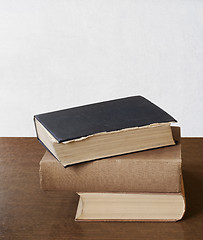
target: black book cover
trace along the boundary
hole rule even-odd
[[[54,136],[54,137],[58,142],[62,142],[76,139],[98,133],[103,132],[108,132],[115,131],[127,128],[138,127],[149,125],[154,123],[158,123],[171,122],[176,121],[175,119],[163,110],[145,98],[141,96],[132,96],[134,97],[129,97],[82,106],[46,113],[33,116]]]

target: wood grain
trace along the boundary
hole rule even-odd
[[[130,222],[75,222],[74,219],[76,211],[78,198],[76,194],[72,194],[64,192],[44,192],[39,189],[39,162],[45,151],[43,147],[37,142],[36,138],[0,138],[0,239],[23,240],[36,239],[41,240],[74,239],[94,239],[98,240],[109,239],[146,239],[191,239],[203,239],[203,194],[202,190],[203,182],[203,138],[182,138],[182,145],[183,169],[183,175],[185,183],[187,210],[183,220],[176,223],[148,223],[144,222],[140,223]]]

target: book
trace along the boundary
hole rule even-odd
[[[62,163],[63,167],[86,161],[117,155],[165,146],[174,145],[170,124],[176,120],[163,110],[142,96],[130,97],[98,103],[57,111],[36,115],[34,117],[35,126],[38,140]]]
[[[75,220],[78,221],[176,221],[180,220],[183,216],[185,211],[185,199],[183,183],[182,181],[181,188],[181,192],[177,193],[111,193],[78,193],[79,197],[80,196],[77,210]]]
[[[181,154],[180,131],[180,127],[172,127],[173,135],[176,145],[134,153],[102,159],[74,165],[68,168],[64,168],[47,150],[40,162],[40,185],[42,190],[62,190],[72,192],[151,192],[180,192],[181,166]]]

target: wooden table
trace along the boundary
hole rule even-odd
[[[100,240],[107,239],[146,239],[154,239],[158,240],[167,239],[190,239],[203,239],[203,138],[182,138],[182,144],[183,170],[185,184],[187,207],[186,213],[182,221],[175,223],[151,223],[119,222],[75,222],[74,220],[77,204],[78,197],[74,194],[63,192],[43,192],[39,186],[39,162],[45,150],[37,141],[36,138],[0,138],[0,239],[7,239],[11,240],[20,239],[24,240],[35,239],[39,240],[56,239],[81,239],[96,239]]]

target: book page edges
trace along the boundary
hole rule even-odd
[[[53,137],[36,118],[36,128],[38,133],[39,139],[54,156],[61,162],[64,167],[86,161],[108,157],[142,150],[151,149],[164,146],[175,145],[175,143],[172,135],[172,131],[169,123],[154,124],[142,127],[130,128],[112,132],[104,132],[91,135],[87,137],[82,138],[68,141],[63,143],[58,143]],[[146,139],[150,136],[152,140],[153,133],[156,133],[154,141],[151,140],[150,146],[146,144]],[[102,145],[94,155],[93,152],[89,151],[93,146],[97,148],[98,145]],[[161,142],[159,138],[161,135],[162,130],[167,137],[165,140],[163,137]],[[125,146],[122,143],[127,136],[129,145]],[[112,145],[110,149],[107,143],[108,139]],[[146,129],[150,129],[151,135],[146,132]],[[137,137],[144,139],[144,141],[138,141]],[[80,150],[80,155],[77,154],[79,148]],[[67,147],[64,149],[65,145]]]
[[[162,222],[166,221],[167,222],[171,221],[172,222],[178,221],[182,219],[184,215],[186,210],[186,206],[185,193],[184,188],[183,177],[181,177],[181,192],[177,193],[136,193],[127,193],[123,192],[115,193],[108,192],[108,193],[103,192],[103,193],[82,192],[77,192],[77,193],[79,196],[80,197],[78,206],[75,219],[77,221],[140,221],[149,222],[151,221]],[[183,208],[181,212],[180,216],[175,219],[84,219],[80,218],[83,210],[80,208],[83,208],[83,195],[87,195],[86,194],[96,195],[111,194],[109,195],[122,194],[126,194],[130,195],[134,194],[143,195],[155,194],[156,195],[180,195],[180,196],[182,199]]]
[[[158,219],[154,218],[150,219],[141,218],[141,219],[128,218],[124,219],[120,218],[116,219],[117,218],[103,218],[105,219],[99,218],[95,219],[87,218],[82,218],[83,208],[83,199],[82,197],[83,193],[77,193],[79,196],[79,201],[76,213],[75,220],[76,221],[107,221],[105,222],[112,221],[123,221],[130,222],[128,221],[146,222],[175,222],[180,221],[183,217],[185,213],[185,196],[180,193],[182,200],[183,208],[180,215],[176,218],[172,219],[168,219],[162,218],[164,219]],[[168,193],[166,193],[170,195],[172,194]],[[131,193],[126,193],[129,194]],[[177,193],[176,195],[178,195]]]
[[[142,129],[155,127],[164,126],[162,125],[170,126],[172,122],[156,123],[151,124],[149,125],[138,127],[126,128],[118,130],[107,132],[102,132],[96,133],[86,136],[70,140],[62,142],[59,142],[50,132],[44,125],[35,118],[34,118],[36,129],[37,134],[38,136],[39,129],[39,125],[41,125],[41,129],[46,132],[49,138],[52,143],[61,144],[67,144],[69,143],[83,141],[89,138],[96,136],[100,136],[108,134],[116,134],[121,132],[132,131],[139,129]]]
[[[62,144],[66,144],[70,143],[75,142],[83,141],[89,138],[91,138],[95,136],[100,136],[105,135],[116,134],[122,132],[134,131],[134,130],[150,128],[157,127],[161,126],[166,125],[166,126],[171,125],[171,122],[166,122],[168,123],[154,123],[149,125],[138,127],[126,128],[119,130],[112,131],[108,132],[101,132],[89,135],[88,136],[82,137],[75,139],[67,141],[61,142]]]

